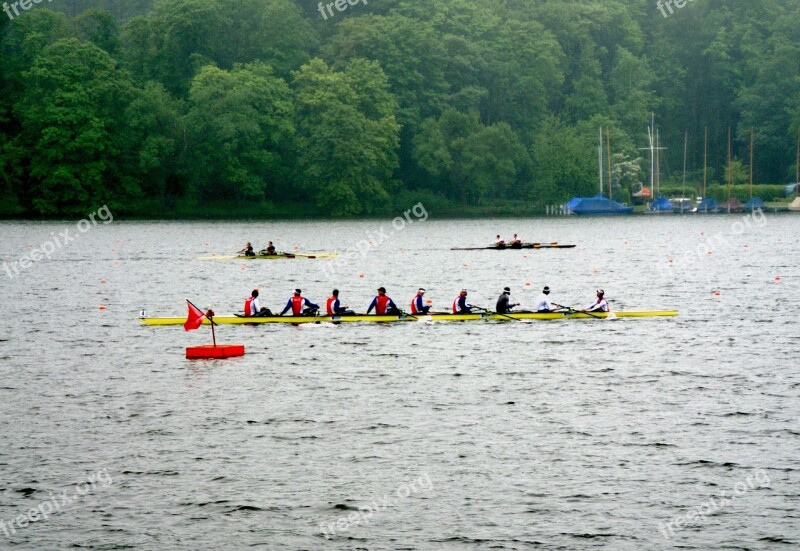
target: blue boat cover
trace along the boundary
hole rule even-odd
[[[765,210],[766,206],[762,199],[759,197],[752,197],[749,201],[745,203],[743,207],[745,211]]]
[[[651,206],[650,209],[652,211],[672,211],[674,207],[673,206],[669,199],[665,197],[658,198]]]
[[[719,209],[719,205],[717,201],[713,198],[704,198],[701,202],[697,207],[697,211],[700,212],[714,211]]]
[[[569,213],[588,215],[595,214],[628,214],[633,211],[633,207],[627,207],[621,204],[606,198],[600,195],[590,198],[574,198],[564,205],[565,211]]]

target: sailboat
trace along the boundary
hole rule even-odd
[[[703,179],[703,198],[694,211],[700,213],[715,213],[719,212],[719,205],[715,199],[706,196],[707,190],[707,126],[704,131],[704,156]]]
[[[587,215],[602,215],[629,214],[633,212],[633,207],[623,205],[603,196],[603,131],[601,126],[598,150],[599,166],[599,193],[596,197],[586,198],[577,197],[572,199],[564,205],[564,210],[566,214]]]
[[[743,206],[739,199],[732,194],[732,177],[731,154],[731,129],[729,126],[728,131],[727,167],[727,179],[728,199],[720,205],[721,209],[729,213],[734,212],[742,212]]]
[[[667,197],[659,196],[660,186],[660,150],[665,149],[660,147],[659,135],[657,130],[654,125],[654,115],[652,115],[652,130],[648,126],[648,134],[650,146],[651,160],[651,188],[653,192],[654,201],[650,207],[649,212],[654,214],[673,213],[674,207]]]
[[[800,188],[800,165],[800,129],[798,129],[797,149],[796,162],[795,194],[795,198],[788,207],[788,210],[794,212],[800,212]]]
[[[750,139],[750,152],[749,187],[749,200],[744,204],[743,208],[745,212],[749,212],[751,213],[757,210],[761,210],[762,211],[766,209],[766,205],[760,197],[753,197],[753,155],[754,137],[753,128],[751,128]]]

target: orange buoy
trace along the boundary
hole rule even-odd
[[[102,305],[101,305],[97,308],[100,310],[106,310],[106,306]]]
[[[713,294],[716,296],[721,296],[721,293],[718,291],[717,291]]]
[[[671,259],[668,259],[668,263],[673,263],[673,259],[669,258]]]
[[[107,280],[103,278],[102,278],[98,281],[102,284],[108,283],[107,282]]]
[[[775,279],[775,281],[780,281],[781,279],[781,277],[780,276],[776,276]]]
[[[533,284],[529,281],[527,281],[523,284],[527,287],[529,287]]]
[[[245,354],[245,346],[237,344],[220,344],[216,345],[205,345],[186,348],[186,359],[222,359],[231,357],[242,356]]]
[[[360,273],[358,277],[360,278],[364,278],[365,276],[365,274],[364,273]]]

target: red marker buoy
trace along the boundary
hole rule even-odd
[[[186,331],[197,329],[202,323],[204,317],[209,320],[211,327],[213,344],[191,347],[186,347],[186,359],[221,359],[245,355],[245,349],[244,345],[234,344],[216,344],[215,329],[216,324],[213,320],[214,314],[213,310],[208,310],[204,313],[188,300],[189,315],[184,327]]]
[[[238,345],[221,344],[217,345],[205,345],[186,348],[186,359],[222,359],[241,356],[245,355],[245,349],[244,345]]]

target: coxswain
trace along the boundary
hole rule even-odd
[[[498,248],[505,248],[505,241],[501,238],[502,237],[498,234],[494,243],[494,246]]]
[[[311,302],[302,296],[302,292],[300,289],[296,289],[293,297],[289,299],[284,309],[280,314],[282,316],[291,309],[293,316],[307,316],[314,315],[319,310],[319,306]]]
[[[425,292],[426,292],[424,288],[420,288],[415,296],[411,302],[411,314],[428,314],[431,308],[431,306],[423,304],[423,299]]]
[[[553,312],[557,310],[554,306],[549,299],[550,290],[549,286],[545,286],[542,291],[542,293],[538,299],[535,305],[534,310],[538,313],[548,313]]]
[[[499,314],[503,314],[510,313],[513,307],[519,305],[519,301],[511,305],[510,298],[510,287],[505,287],[502,294],[500,296],[497,301],[496,308],[496,312]]]
[[[339,300],[339,290],[335,288],[332,292],[332,296],[327,299],[326,306],[326,311],[328,316],[345,315],[353,315],[356,313],[348,309],[348,305],[342,306]]]
[[[401,313],[391,298],[386,295],[386,290],[383,286],[377,289],[378,295],[374,297],[366,313],[369,315],[374,308],[376,315],[397,315]]]
[[[255,256],[255,253],[252,244],[248,241],[243,249],[237,252],[237,254],[241,254],[245,256]]]
[[[597,299],[595,303],[586,308],[581,311],[584,312],[593,312],[597,311],[602,312],[608,312],[608,304],[604,296],[604,290],[597,290],[596,295]]]
[[[466,289],[462,289],[460,293],[453,302],[453,313],[461,314],[466,313],[471,313],[472,309],[475,307],[466,303],[466,301],[468,294]]]
[[[244,313],[245,317],[257,317],[272,316],[273,314],[270,310],[264,307],[261,307],[259,299],[259,290],[255,288],[252,292],[250,297],[245,301],[244,308]]]
[[[272,241],[269,241],[266,247],[260,251],[259,251],[258,255],[273,256],[277,254],[277,253]]]

